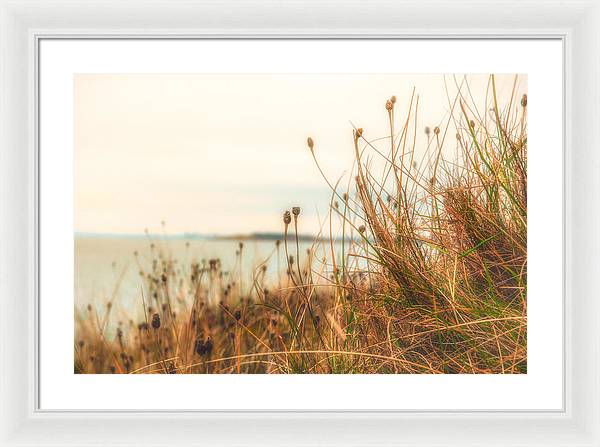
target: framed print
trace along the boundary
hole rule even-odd
[[[311,4],[311,16],[292,2],[276,5],[267,1],[254,4],[156,3],[145,8],[135,2],[82,4],[12,2],[3,4],[2,75],[3,176],[2,389],[1,438],[5,444],[283,444],[598,445],[598,340],[595,266],[598,260],[596,175],[598,67],[592,54],[598,44],[596,3],[437,5],[410,3],[349,6],[334,19],[334,2]],[[544,12],[539,17],[526,14],[531,5]],[[455,16],[451,31],[442,26]]]
[[[52,295],[66,297],[46,305],[40,289],[40,399],[41,408],[132,408],[157,373],[173,373],[172,386],[187,389],[203,382],[202,405],[192,393],[173,393],[167,408],[276,410],[391,409],[562,409],[561,206],[555,206],[561,183],[536,180],[561,177],[561,41],[487,42],[492,64],[502,54],[516,64],[492,74],[488,65],[472,65],[462,74],[445,57],[419,65],[382,58],[385,53],[402,53],[413,62],[418,54],[477,53],[478,43],[463,41],[198,40],[113,41],[51,40],[40,42],[40,148],[41,194],[40,235],[41,279]],[[529,129],[543,129],[542,122],[554,122],[540,150],[529,150]],[[469,374],[472,390],[447,400],[442,390]],[[111,401],[96,380],[128,388],[119,401]],[[378,391],[387,388],[412,388],[401,403]],[[533,118],[531,96],[545,100],[543,121]],[[72,311],[75,321],[58,329],[44,324]],[[371,55],[366,67],[350,58],[354,51]],[[48,150],[52,157],[42,155],[44,145],[54,148],[70,145],[71,151]],[[62,176],[56,166],[72,166],[74,177]],[[262,394],[266,387],[273,392],[245,401],[250,389]],[[350,403],[345,396],[348,386],[356,389]],[[51,261],[61,252],[70,256],[61,262]],[[426,400],[421,396],[434,387],[441,387]],[[73,349],[61,362],[68,339]],[[123,382],[107,375],[130,374]],[[159,73],[169,56],[168,73]],[[535,317],[543,302],[544,318]],[[308,392],[326,387],[328,394]],[[526,64],[536,53],[535,67]]]

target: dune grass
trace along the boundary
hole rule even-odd
[[[284,213],[281,225],[286,237],[274,244],[274,251],[283,261],[276,280],[268,280],[264,265],[257,266],[251,283],[243,284],[243,277],[225,271],[217,258],[184,266],[159,251],[151,266],[141,265],[140,305],[144,310],[144,319],[119,324],[115,336],[107,336],[108,308],[101,320],[92,308],[76,314],[75,373],[527,373],[527,97],[497,98],[493,75],[488,86],[489,108],[482,114],[464,93],[448,99],[449,116],[437,127],[420,130],[417,95],[413,95],[403,116],[398,118],[395,96],[384,103],[389,123],[389,136],[370,139],[367,129],[353,128],[354,173],[345,188],[324,174],[319,164],[319,143],[308,137],[307,152],[331,189],[330,213],[324,225],[324,232],[309,251],[300,251],[298,237],[302,223],[301,209],[294,207]],[[427,150],[419,157],[415,149],[420,139],[427,138]],[[238,256],[243,256],[244,245],[240,243]],[[321,241],[326,232],[329,242]]]

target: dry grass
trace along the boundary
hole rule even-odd
[[[429,146],[422,160],[416,157],[418,97],[412,96],[407,115],[398,120],[394,96],[385,103],[391,133],[385,139],[369,140],[367,129],[353,128],[355,161],[353,179],[345,190],[325,177],[332,190],[331,211],[328,221],[330,243],[319,242],[321,250],[329,251],[327,265],[317,258],[317,248],[301,254],[297,236],[302,217],[298,207],[283,216],[284,240],[274,248],[288,264],[276,281],[267,282],[262,265],[255,270],[253,284],[242,286],[225,273],[217,259],[176,269],[175,260],[159,254],[151,266],[139,266],[144,278],[140,293],[145,319],[120,325],[114,337],[106,337],[110,308],[101,321],[92,309],[76,316],[75,371],[79,373],[523,373],[527,371],[526,329],[527,325],[527,163],[526,98],[511,97],[507,107],[499,108],[493,76],[488,89],[490,108],[482,115],[463,95],[447,99],[451,117],[439,126],[425,131]],[[319,171],[318,143],[309,138],[307,144]],[[335,237],[342,239],[341,251],[333,245]],[[448,148],[456,148],[456,155],[449,156]]]

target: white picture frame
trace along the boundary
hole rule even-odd
[[[594,0],[571,2],[533,0],[482,2],[391,1],[346,3],[333,0],[297,2],[255,1],[190,2],[158,0],[149,4],[136,1],[73,2],[68,1],[0,1],[0,146],[1,156],[0,307],[0,445],[357,445],[495,445],[600,446],[600,335],[598,294],[600,257],[599,218],[600,114],[600,2]],[[139,411],[42,411],[38,409],[37,382],[38,218],[37,164],[38,132],[38,45],[41,38],[85,38],[370,38],[561,39],[564,47],[564,223],[565,405],[563,411],[427,411],[417,412],[307,411],[253,412],[235,411],[209,412],[145,410]]]

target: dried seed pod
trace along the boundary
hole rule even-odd
[[[155,313],[152,318],[151,326],[152,324],[152,326],[155,330],[160,328],[161,324],[160,315],[157,313]]]
[[[310,150],[313,151],[314,147],[314,142],[312,138],[310,137],[308,137],[307,140],[307,144]]]
[[[435,135],[439,135],[440,131],[440,129],[437,125],[434,129],[434,133]]]
[[[523,95],[521,99],[521,106],[525,108],[526,107],[527,107],[528,98],[527,94],[523,94]]]
[[[300,214],[301,208],[297,206],[296,206],[292,208],[292,214],[297,217]]]
[[[203,341],[199,338],[197,338],[195,342],[194,351],[200,356],[209,355],[212,351],[213,345],[212,341],[210,337],[209,336],[205,342]]]
[[[284,224],[289,225],[291,222],[291,216],[290,212],[286,210],[283,215],[283,218]]]

